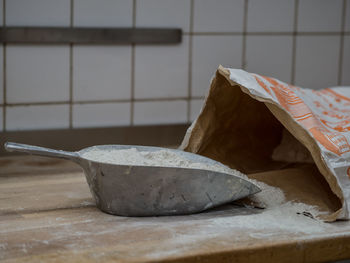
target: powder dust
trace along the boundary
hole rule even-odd
[[[122,149],[104,150],[97,148],[93,148],[84,154],[83,152],[83,158],[95,161],[106,163],[124,165],[158,166],[167,167],[175,167],[188,168],[209,170],[214,171],[231,174],[247,179],[247,177],[239,171],[231,169],[225,165],[217,164],[211,164],[200,162],[195,162],[182,156],[175,151],[169,150],[167,149],[155,151],[140,151],[135,148],[126,149]]]

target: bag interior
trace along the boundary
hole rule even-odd
[[[192,129],[192,133],[185,150],[209,157],[244,173],[249,177],[266,183],[272,186],[280,187],[285,193],[287,200],[303,202],[312,205],[317,205],[319,209],[329,215],[333,214],[342,207],[341,201],[330,189],[329,185],[312,160],[310,154],[306,160],[291,158],[287,155],[282,158],[272,158],[277,149],[283,153],[280,146],[286,130],[279,120],[274,116],[265,104],[244,93],[238,85],[234,86],[223,76],[217,73],[212,82],[211,89],[206,104]],[[300,142],[297,151],[309,152]],[[328,221],[333,221],[335,216],[331,216]]]

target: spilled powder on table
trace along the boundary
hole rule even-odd
[[[97,148],[83,153],[83,157],[90,160],[113,164],[173,167],[191,168],[209,170],[231,174],[243,178],[252,182],[258,186],[262,191],[250,197],[252,201],[260,206],[266,208],[259,210],[262,212],[250,214],[220,217],[220,216],[213,218],[208,221],[208,227],[212,226],[221,226],[237,228],[246,228],[259,230],[264,229],[276,229],[285,230],[289,232],[313,233],[322,232],[326,224],[316,219],[321,213],[316,207],[302,203],[292,202],[286,202],[285,196],[282,190],[276,187],[273,187],[262,182],[250,179],[245,175],[238,171],[221,164],[213,164],[194,162],[175,152],[170,150],[148,151],[140,151],[134,148],[119,150],[102,150]],[[311,218],[304,215],[308,215],[315,218]]]
[[[293,233],[306,233],[308,234],[323,233],[327,224],[315,219],[306,216],[302,213],[307,213],[315,216],[320,213],[317,208],[306,204],[293,202],[287,202],[277,206],[273,206],[262,210],[261,213],[246,215],[238,215],[230,217],[219,217],[211,219],[210,222],[213,226],[223,225],[227,227],[240,228],[247,228],[253,230],[268,230],[273,231],[280,230]],[[263,236],[265,234],[257,234],[253,237],[259,237],[259,235]]]

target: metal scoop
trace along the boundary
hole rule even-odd
[[[124,165],[105,163],[90,160],[83,157],[84,153],[93,149],[104,150],[108,151],[113,150],[135,148],[139,151],[146,151],[150,152],[162,150],[166,148],[123,145],[105,145],[89,147],[77,152],[70,152],[8,142],[4,145],[7,151],[17,151],[37,155],[67,159],[79,164],[83,169],[91,192],[99,209],[107,213],[123,216],[151,216],[188,214],[200,212],[213,207],[239,199],[261,191],[255,184],[234,175],[206,170],[172,167]],[[194,162],[211,164],[224,166],[222,164],[211,159],[199,155],[178,150],[166,149]]]

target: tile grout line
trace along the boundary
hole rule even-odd
[[[187,122],[190,123],[191,121],[191,108],[192,88],[192,69],[193,49],[193,34],[194,12],[194,0],[190,0],[190,27],[189,44],[189,48],[188,67],[188,92],[187,111]]]
[[[69,47],[69,128],[72,129],[73,127],[73,44],[70,44]]]
[[[6,130],[7,108],[7,99],[6,76],[7,75],[6,66],[7,62],[6,64],[6,44],[4,44],[3,47],[3,62],[2,60],[3,66],[3,103],[3,121],[2,126],[3,124],[3,129],[1,130],[5,131]]]
[[[134,111],[135,89],[135,43],[131,44],[131,72],[130,76],[131,80],[130,87],[130,126],[133,126],[134,124]],[[133,0],[132,7],[132,27],[135,28],[136,26],[136,0]]]
[[[346,11],[347,5],[346,0],[343,0],[343,5],[341,25],[341,30],[342,34],[340,36],[340,40],[339,55],[338,62],[339,60],[338,69],[338,81],[337,83],[339,87],[342,83],[342,76],[343,58],[344,50],[345,32],[344,34],[345,28]]]
[[[6,73],[7,75],[6,66],[6,53],[7,45],[5,42],[3,45],[3,62],[2,60],[3,66],[3,90],[3,118],[2,122],[3,128],[2,126],[2,131],[6,131],[6,125],[7,113],[6,115],[7,109],[7,88]],[[6,26],[6,0],[3,0],[3,24],[4,29]]]
[[[130,93],[130,125],[133,126],[134,124],[134,107],[135,97],[134,93],[135,85],[135,44],[132,44],[131,47],[131,72],[130,76],[131,80]]]
[[[11,107],[22,106],[22,107],[29,106],[33,106],[54,105],[60,105],[69,104],[69,101],[53,101],[49,102],[31,102],[7,103],[6,105],[7,107]],[[93,104],[114,103],[128,103],[131,101],[128,99],[112,99],[110,100],[92,100],[76,101],[72,102],[73,105],[80,104]],[[170,97],[150,98],[134,99],[135,102],[151,102],[172,101],[187,101],[188,97],[186,96],[184,97]],[[192,99],[204,99],[204,96],[193,96]],[[0,107],[5,105],[4,104],[0,104]]]
[[[291,84],[294,85],[295,85],[295,78],[296,60],[297,42],[297,34],[298,18],[299,0],[295,0],[294,9],[294,23],[293,27],[292,46],[292,59],[291,64],[292,62],[291,69]]]
[[[348,35],[350,32],[344,31],[336,31],[332,32],[330,31],[309,31],[293,32],[295,31],[290,32],[286,31],[275,32],[271,31],[259,32],[250,31],[252,32],[191,32],[183,32],[183,35],[189,36],[193,35],[194,36],[244,36],[242,35],[251,36],[295,36],[293,35],[302,36],[336,36],[342,34]]]
[[[244,5],[243,23],[242,41],[242,50],[241,67],[244,71],[246,67],[246,46],[247,30],[248,12],[248,1],[250,0],[245,0]]]
[[[69,45],[69,129],[72,129],[73,127],[73,45],[71,42]],[[73,27],[74,15],[74,0],[70,0],[70,25],[71,29]]]

